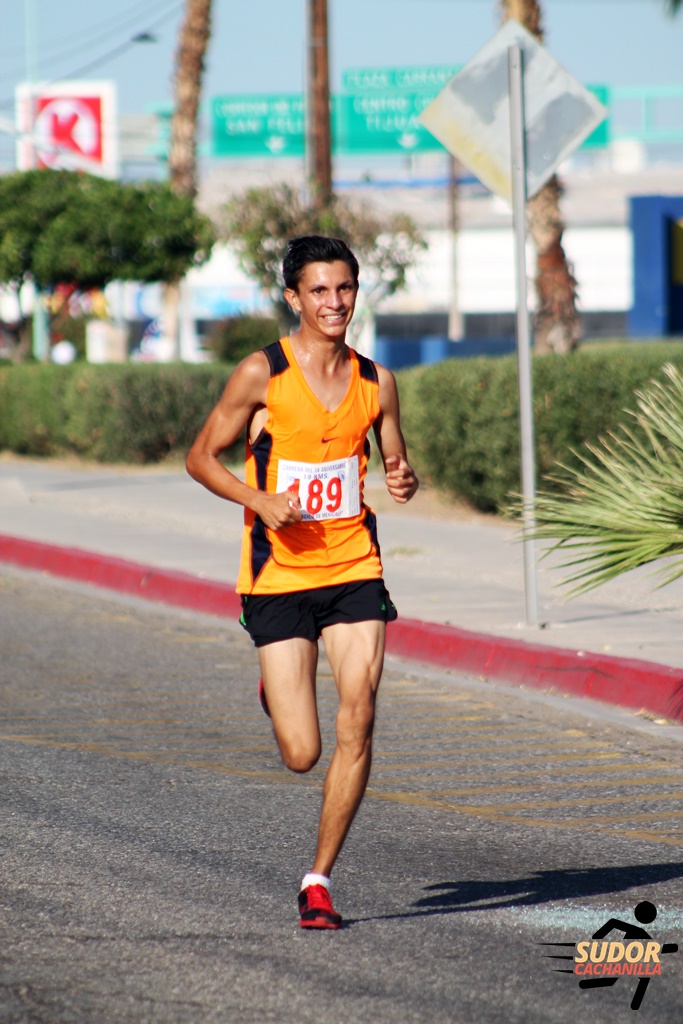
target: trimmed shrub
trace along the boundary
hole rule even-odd
[[[0,446],[28,455],[51,455],[70,452],[99,461],[142,463],[158,462],[167,456],[186,452],[219,397],[231,372],[230,366],[146,365],[117,365],[97,366],[77,364],[67,367],[35,365],[0,369]],[[228,453],[228,457],[240,457],[241,445],[239,441]]]
[[[67,415],[65,397],[69,382],[75,371],[75,366],[60,366],[37,364],[19,364],[0,368],[0,449],[8,449],[19,454],[41,456],[54,455],[65,446],[64,427]]]
[[[134,364],[97,366],[78,363],[65,367],[35,364],[0,367],[0,447],[29,455],[52,455],[69,452],[101,461],[147,463],[186,453],[233,370],[229,363],[198,366]],[[517,379],[515,358],[451,360],[437,365],[406,370],[398,374],[404,432],[413,464],[421,475],[439,487],[487,512],[502,509],[520,488]],[[683,371],[683,344],[671,342],[585,347],[570,356],[547,356],[533,360],[535,423],[538,473],[545,489],[561,487],[545,479],[559,461],[571,466],[578,462],[571,452],[632,420],[626,410],[635,409],[634,390],[660,375],[664,363],[671,362]],[[241,459],[244,444],[241,438],[227,454],[227,459]]]
[[[252,353],[279,339],[281,335],[277,320],[269,317],[259,316],[241,315],[224,319],[214,324],[206,338],[205,344],[217,360],[233,363],[237,363]]]
[[[403,371],[398,376],[404,431],[413,463],[428,480],[485,511],[495,511],[507,505],[510,494],[520,490],[520,465],[516,358],[453,360],[432,366]],[[631,420],[626,410],[635,408],[634,390],[660,374],[662,366],[668,361],[683,369],[683,344],[673,342],[585,347],[570,356],[546,356],[533,360],[533,383],[538,479],[557,469],[557,460],[571,466],[578,462],[571,452]],[[560,487],[544,480],[544,487]]]

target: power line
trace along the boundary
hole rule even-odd
[[[132,46],[146,40],[139,38],[146,34],[147,30],[139,33],[124,42],[101,56],[81,66],[67,75],[60,76],[53,81],[59,81],[68,78],[75,78],[95,69],[110,61]],[[163,16],[148,25],[148,29],[154,29],[180,12],[184,6],[182,2],[177,4]]]
[[[89,62],[65,74],[57,76],[47,83],[40,83],[48,85],[73,78],[77,78],[106,64],[142,41],[142,37],[146,34],[153,34],[148,30],[154,30],[166,21],[180,13],[184,6],[183,2],[177,3],[154,21],[147,24],[146,28],[127,40]],[[0,109],[8,109],[14,106],[14,99],[0,100]]]
[[[124,14],[105,22],[101,22],[87,30],[80,36],[59,37],[45,47],[41,47],[41,66],[54,66],[85,49],[96,46],[101,42],[110,39],[112,35],[129,32],[140,23],[140,18],[143,12],[139,3],[134,9],[130,9]],[[162,15],[169,6],[169,0],[154,0],[149,9],[144,10],[144,16],[149,17],[159,13],[154,9],[160,7]],[[0,81],[16,78],[19,72],[12,72],[12,61],[10,57],[2,62],[11,70],[0,77]],[[21,67],[24,59],[16,45],[9,51],[15,59],[15,67]],[[69,44],[66,48],[60,49],[67,40]]]

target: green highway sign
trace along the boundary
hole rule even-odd
[[[348,71],[344,74],[344,92],[334,97],[332,103],[333,148],[335,155],[394,155],[444,151],[444,147],[418,120],[421,113],[459,70],[459,66],[360,69]],[[304,157],[306,144],[305,103],[301,94],[276,94],[272,95],[233,95],[214,98],[211,104],[211,152],[214,157],[231,158]],[[582,145],[591,147],[608,145],[608,124],[605,120]],[[594,86],[590,89],[608,106],[609,90],[604,86]]]
[[[581,148],[591,148],[606,147],[609,142],[609,128],[610,118],[608,115],[589,136],[583,142]],[[610,90],[608,86],[604,85],[590,85],[586,88],[605,106],[610,110]]]
[[[351,69],[343,74],[343,90],[348,93],[363,92],[376,92],[402,90],[409,92],[429,91],[434,97],[461,69],[462,65],[447,65],[443,66],[415,66],[392,68],[373,68]]]
[[[211,131],[213,155],[219,157],[303,157],[305,150],[305,109],[303,96],[295,94],[250,95],[215,97],[211,105]]]
[[[337,104],[335,140],[337,153],[346,154],[408,154],[430,151],[443,151],[443,146],[418,122],[418,117],[433,98],[433,92],[414,93],[399,91],[384,91],[340,95],[336,99]]]
[[[442,146],[418,121],[419,115],[432,98],[432,94],[425,92],[415,93],[396,90],[390,92],[343,94],[333,98],[333,148],[337,155],[367,154],[404,154],[442,150]],[[232,158],[263,157],[303,157],[305,152],[305,104],[301,95],[260,96],[221,96],[212,101],[212,153],[215,157]]]

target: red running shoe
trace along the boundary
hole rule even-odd
[[[334,910],[329,892],[323,885],[316,884],[307,887],[299,893],[298,900],[300,915],[300,926],[304,928],[327,929],[339,929],[342,922],[341,916]]]
[[[258,697],[262,708],[265,714],[270,718],[270,714],[267,701],[265,694],[264,684],[262,678],[260,678],[258,686]]]

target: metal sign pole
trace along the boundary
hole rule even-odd
[[[531,343],[527,294],[526,237],[525,213],[527,185],[523,83],[523,53],[518,43],[508,47],[512,176],[513,215],[516,253],[517,309],[517,341],[521,467],[523,502],[524,562],[526,621],[529,626],[539,625],[535,542],[532,536],[535,525],[534,511],[535,495],[535,467],[531,359],[530,353]]]

